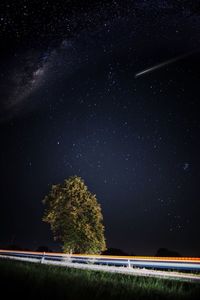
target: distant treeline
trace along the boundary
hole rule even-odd
[[[25,248],[20,246],[16,244],[12,244],[14,245],[11,245],[0,247],[2,249],[12,250],[21,251],[27,251],[46,252],[53,252],[53,250],[49,248],[50,247],[44,245],[40,246],[35,249]],[[121,249],[117,248],[108,248],[106,251],[102,252],[102,255],[109,255],[128,256],[134,256],[139,255],[132,252],[130,253],[126,252]],[[170,250],[166,248],[159,248],[156,253],[155,256],[162,257],[180,257],[182,256],[179,252]]]

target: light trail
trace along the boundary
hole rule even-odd
[[[150,73],[165,66],[166,66],[175,62],[183,59],[193,54],[195,52],[193,51],[194,52],[190,52],[176,57],[163,62],[154,66],[148,68],[135,74],[135,78],[137,78],[149,73]]]
[[[1,254],[10,253],[29,255],[28,254],[42,255],[49,256],[69,257],[80,257],[95,258],[99,259],[104,258],[113,259],[117,259],[128,260],[126,259],[140,260],[163,261],[172,261],[176,262],[178,261],[191,262],[195,262],[200,263],[200,257],[167,257],[147,256],[119,256],[105,255],[85,254],[68,254],[60,252],[46,252],[26,251],[17,251],[0,249],[0,256]]]
[[[74,255],[59,253],[29,252],[30,251],[20,251],[0,250],[0,257],[3,258],[33,262],[38,263],[42,263],[82,269],[98,270],[115,273],[131,274],[137,276],[149,276],[175,279],[199,282],[200,284],[200,258],[186,257],[168,257],[166,258],[162,257],[140,256],[117,256],[95,255],[89,255],[81,254],[83,255],[73,254]],[[198,274],[182,273],[179,271],[193,271]]]

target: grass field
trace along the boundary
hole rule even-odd
[[[114,274],[95,271],[81,270],[30,263],[24,262],[5,260],[0,259],[0,291],[5,293],[4,300],[11,297],[15,298],[19,297],[29,299],[82,299],[122,299],[124,300],[133,299],[200,299],[200,285],[192,283],[160,279],[137,277],[128,275]]]

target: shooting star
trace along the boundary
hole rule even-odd
[[[163,62],[152,67],[146,69],[142,71],[135,74],[135,78],[137,78],[144,75],[152,72],[163,67],[173,63],[177,61],[181,60],[193,54],[194,52],[195,51],[188,53],[187,53],[176,57],[169,60]]]

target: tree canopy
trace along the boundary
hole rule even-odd
[[[43,202],[45,206],[43,221],[49,223],[55,240],[60,241],[63,245],[64,252],[71,253],[81,253],[96,254],[100,253],[106,249],[106,246],[104,234],[103,218],[100,205],[97,201],[96,196],[89,191],[82,178],[77,176],[73,176],[65,180],[63,184],[52,185],[52,187],[48,195],[44,198]]]

